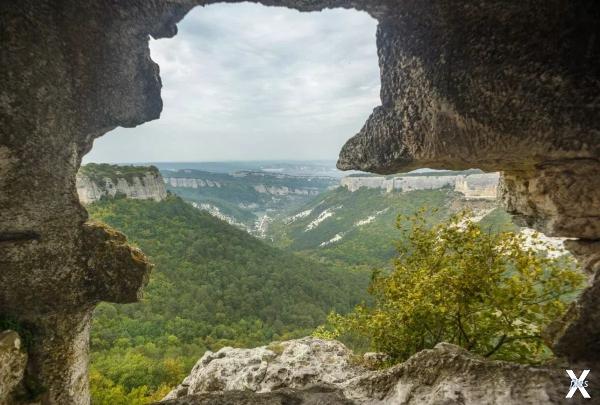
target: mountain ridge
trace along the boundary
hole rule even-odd
[[[76,187],[80,202],[84,204],[89,204],[107,198],[118,198],[123,197],[133,199],[151,199],[157,201],[165,200],[167,193],[162,176],[157,168],[153,166],[130,166],[90,163],[81,167],[76,177]]]

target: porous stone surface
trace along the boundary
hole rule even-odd
[[[203,403],[190,401],[194,398],[209,398],[195,395],[222,392],[223,394],[245,392],[244,398],[257,400],[262,397],[250,393],[278,392],[282,387],[298,393],[315,385],[332,387],[343,398],[357,404],[383,405],[388,404],[508,404],[557,404],[562,403],[570,381],[564,370],[519,365],[503,362],[486,360],[456,346],[443,343],[437,345],[434,349],[422,351],[403,363],[388,369],[372,370],[367,367],[365,361],[373,357],[372,353],[360,360],[340,342],[307,337],[302,339],[288,341],[253,349],[239,349],[225,348],[215,353],[209,352],[203,356],[183,383],[169,394],[163,402],[168,404]]]
[[[389,355],[379,352],[366,352],[363,356],[363,364],[365,367],[374,369],[384,367],[385,363],[391,360]]]
[[[600,160],[594,159],[580,159],[576,160],[555,161],[537,165],[536,170],[526,171],[505,171],[502,180],[501,193],[504,204],[508,211],[513,214],[520,224],[534,227],[548,236],[560,236],[587,239],[587,240],[600,239]],[[596,142],[600,144],[600,136]]]
[[[254,349],[224,348],[215,353],[208,350],[196,364],[187,378],[164,399],[169,399],[189,395],[217,391],[248,390],[256,392],[268,392],[282,387],[293,388],[305,388],[310,385],[323,384],[337,384],[359,375],[365,369],[355,364],[351,351],[337,341],[307,337],[302,339],[273,343],[268,346],[259,347]]]
[[[50,404],[89,404],[87,376],[89,324],[92,309],[100,299],[129,302],[138,296],[150,267],[140,253],[129,248],[123,238],[106,229],[86,224],[87,215],[77,198],[76,175],[83,155],[92,147],[93,140],[117,126],[131,127],[159,117],[161,108],[159,67],[151,60],[147,39],[176,35],[176,24],[192,7],[215,2],[199,0],[100,1],[84,0],[8,0],[0,2],[0,249],[0,315],[13,318],[33,333],[25,380],[42,389],[38,399]],[[362,129],[340,152],[338,167],[389,173],[420,167],[465,169],[472,167],[505,172],[504,199],[513,212],[538,228],[559,236],[599,240],[597,186],[600,152],[600,42],[598,38],[600,2],[551,0],[520,2],[449,0],[434,1],[406,0],[262,0],[262,4],[292,7],[302,11],[317,11],[327,7],[351,7],[368,12],[379,21],[377,43],[382,84],[381,102]],[[563,344],[561,352],[573,360],[581,360],[585,353],[599,352],[597,337],[600,326],[590,326],[580,333],[584,348]],[[592,285],[579,300],[579,314],[597,314],[598,293]],[[568,333],[558,340],[573,341],[575,335]],[[559,330],[576,333],[577,329],[566,326]]]
[[[27,356],[22,347],[21,339],[17,333],[10,330],[0,332],[0,404],[7,404],[12,402],[12,393],[22,380],[25,370]]]
[[[446,168],[463,168],[476,167],[486,170],[528,169],[546,161],[583,158],[596,159],[600,156],[600,120],[598,95],[600,91],[600,45],[596,39],[600,5],[592,2],[581,3],[554,1],[541,2],[451,1],[424,2],[417,0],[408,0],[399,3],[378,21],[377,41],[381,72],[381,106],[376,108],[360,132],[344,144],[337,165],[342,169],[359,169],[384,173],[393,173],[419,167]]]
[[[354,405],[355,403],[345,398],[339,389],[328,387],[314,386],[306,389],[296,390],[286,388],[264,393],[255,393],[251,391],[233,391],[217,392],[187,396],[161,402],[161,404],[178,405],[290,405]]]

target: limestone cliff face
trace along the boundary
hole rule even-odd
[[[275,196],[300,195],[307,196],[315,196],[319,194],[319,190],[315,189],[301,188],[296,188],[284,186],[267,186],[263,184],[253,186],[258,193],[274,195]]]
[[[206,179],[197,178],[177,177],[165,177],[164,182],[169,185],[176,188],[195,188],[212,187],[221,188],[222,186],[220,182],[212,180]]]
[[[116,166],[110,177],[106,176],[91,176],[89,172],[81,171],[77,174],[76,181],[76,187],[80,202],[84,204],[92,203],[105,197],[110,198],[121,195],[131,199],[151,199],[156,201],[160,201],[166,198],[167,194],[164,182],[159,172],[155,169],[139,167],[139,174],[130,174],[126,177],[121,177],[121,173]]]
[[[25,371],[27,356],[22,345],[21,339],[17,333],[8,329],[7,331],[0,331],[0,404],[6,404],[3,400],[8,397],[11,392],[20,384]]]
[[[252,186],[257,193],[268,194],[275,196],[286,196],[290,195],[311,196],[319,195],[319,189],[315,188],[298,187],[276,186],[264,184],[256,184]],[[164,182],[174,188],[192,188],[196,189],[201,188],[216,188],[227,187],[219,181],[200,178],[178,177],[165,177]]]
[[[497,199],[497,194],[499,179],[499,173],[491,173],[489,174],[476,174],[465,176],[461,176],[457,177],[454,186],[455,191],[462,193],[468,199]]]
[[[370,188],[377,188],[385,190],[388,192],[395,191],[411,191],[418,190],[437,189],[445,187],[451,187],[456,191],[462,193],[468,199],[497,199],[497,189],[499,178],[499,173],[487,173],[485,174],[455,175],[434,176],[436,175],[424,176],[413,176],[375,177],[371,176],[363,177],[356,176],[346,177],[341,180],[341,186],[348,188],[349,191],[353,192],[363,187]]]

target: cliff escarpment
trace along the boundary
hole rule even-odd
[[[450,188],[462,194],[468,199],[489,199],[493,200],[497,198],[497,189],[499,178],[499,173],[480,173],[482,174],[450,175],[439,176],[434,174],[419,176],[402,176],[382,177],[370,176],[366,177],[354,176],[345,177],[341,181],[341,186],[345,187],[352,192],[356,191],[363,187],[382,189],[388,192],[397,191],[406,191],[425,190],[445,188]]]
[[[166,199],[167,193],[163,179],[156,167],[126,166],[122,166],[103,164],[88,164],[81,167],[76,178],[76,186],[79,199],[82,204],[87,204],[95,202],[105,198],[113,198],[121,196],[132,199],[151,199],[155,201],[160,201]]]
[[[520,2],[483,1],[301,0],[262,0],[261,4],[291,7],[303,11],[317,11],[329,6],[362,9],[378,20],[377,43],[381,77],[381,101],[359,133],[343,146],[338,164],[341,169],[359,169],[385,174],[421,167],[459,169],[477,167],[487,171],[501,171],[503,202],[521,221],[551,235],[574,238],[569,244],[589,274],[592,284],[548,336],[557,353],[570,360],[572,368],[600,362],[600,280],[597,276],[600,250],[600,46],[600,3],[591,1],[570,2],[559,0]],[[94,140],[117,126],[132,127],[159,117],[162,107],[159,67],[151,60],[148,39],[175,36],[178,23],[192,7],[214,2],[197,0],[126,2],[79,0],[4,0],[0,5],[1,66],[0,81],[0,316],[14,320],[33,335],[22,390],[30,396],[20,402],[36,400],[48,404],[89,404],[87,370],[90,315],[99,301],[130,302],[137,299],[151,267],[141,252],[129,246],[123,234],[86,222],[87,214],[77,198],[76,177],[82,158],[91,148]],[[424,391],[435,389],[426,373],[418,383]],[[477,381],[479,390],[494,387],[494,379]],[[14,397],[10,393],[1,400],[12,403]]]

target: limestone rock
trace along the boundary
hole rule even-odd
[[[455,191],[462,193],[468,199],[482,199],[495,200],[497,197],[497,187],[499,180],[499,173],[481,173],[483,174],[453,175],[438,176],[434,175],[422,176],[396,176],[392,177],[364,176],[348,176],[341,179],[340,186],[345,187],[353,193],[361,188],[371,188],[387,190],[385,192],[400,191],[407,191],[437,189],[445,187],[453,187]]]
[[[515,405],[560,404],[569,388],[570,380],[563,369],[536,367],[487,360],[456,346],[443,343],[439,344],[433,349],[419,352],[405,362],[390,368],[381,370],[371,370],[358,362],[353,354],[342,343],[306,337],[302,339],[287,341],[253,349],[238,349],[226,348],[214,353],[208,352],[203,356],[183,383],[165,398],[168,404],[194,404],[202,398],[214,398],[205,394],[220,392],[224,393],[245,391],[243,403],[254,403],[261,398],[260,393],[273,392],[283,388],[299,392],[315,385],[325,385],[339,391],[343,398],[357,404],[384,405],[470,404],[475,405],[496,404]],[[579,399],[574,398],[572,403],[578,403]]]
[[[480,168],[487,171],[532,169],[536,164],[563,159],[598,158],[600,151],[599,133],[600,125],[600,107],[597,96],[600,92],[600,45],[595,41],[597,30],[592,21],[597,18],[600,5],[589,3],[578,11],[575,3],[545,2],[541,8],[528,3],[450,1],[432,2],[411,0],[398,3],[379,21],[377,38],[381,75],[381,105],[375,109],[361,130],[342,147],[337,165],[342,170],[355,169],[390,174],[421,167],[452,169]],[[578,53],[575,48],[585,46],[587,51]],[[561,12],[556,14],[554,7],[561,7]]]
[[[572,361],[587,365],[593,369],[600,361],[600,351],[589,349],[597,346],[600,339],[600,241],[569,240],[565,243],[567,248],[574,254],[581,266],[583,271],[590,276],[589,285],[581,294],[577,301],[573,302],[566,313],[559,319],[555,320],[548,328],[544,334],[549,344],[557,354],[564,356]]]
[[[106,225],[95,222],[89,222],[83,225],[84,234],[83,238],[86,255],[86,264],[93,277],[89,277],[89,281],[87,285],[87,296],[97,302],[102,301],[125,303],[136,302],[141,296],[141,288],[147,284],[152,265],[140,250],[129,245],[124,235]]]
[[[508,171],[503,173],[501,185],[501,194],[504,204],[509,212],[515,215],[520,224],[533,227],[549,236],[560,236],[587,239],[600,239],[600,161],[593,159],[580,159],[578,160],[557,161],[539,165],[535,171]],[[600,145],[600,137],[596,143]]]
[[[378,352],[368,352],[363,354],[363,363],[367,368],[374,369],[381,367],[388,361],[391,359],[387,354]]]
[[[360,404],[379,405],[393,404],[402,405],[436,405],[440,404],[459,405],[490,405],[494,404],[515,405],[562,404],[569,387],[570,380],[563,369],[548,368],[514,364],[506,362],[486,360],[452,344],[440,343],[435,348],[417,353],[405,362],[386,370],[370,372],[346,383],[343,390],[347,397]],[[584,399],[574,398],[572,403],[585,403]]]
[[[294,390],[287,388],[279,389],[271,392],[261,393],[255,393],[251,391],[234,391],[216,392],[187,396],[166,401],[160,403],[171,405],[353,405],[354,403],[344,397],[340,390],[329,387],[318,386],[314,386],[309,388],[300,390]]]
[[[253,349],[224,348],[215,353],[209,351],[201,358],[181,385],[166,396],[165,400],[187,395],[218,391],[247,390],[258,392],[267,392],[283,387],[298,389],[317,384],[339,384],[363,373],[365,369],[355,364],[351,351],[339,342],[306,337],[305,338],[277,343]]]
[[[11,402],[11,394],[15,388],[21,381],[23,377],[27,360],[27,356],[23,349],[19,335],[15,331],[8,330],[0,332],[0,404],[6,404]]]
[[[113,198],[118,195],[122,195],[130,199],[151,199],[155,201],[160,201],[165,199],[167,195],[165,184],[158,170],[154,167],[138,167],[139,174],[123,176],[118,170],[118,166],[111,166],[114,170],[109,177],[104,176],[99,178],[93,177],[80,170],[76,178],[76,187],[80,202],[84,204],[88,204],[98,201],[104,197],[109,198]]]

